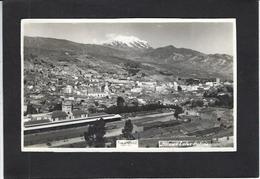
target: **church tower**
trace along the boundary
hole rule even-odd
[[[66,112],[67,116],[68,115],[72,114],[72,107],[73,109],[72,105],[72,101],[70,100],[64,100],[62,103],[62,111]]]

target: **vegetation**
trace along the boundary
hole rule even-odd
[[[30,114],[36,114],[37,112],[37,110],[32,104],[28,103],[27,108],[27,112],[26,110],[25,115]]]
[[[92,113],[96,113],[97,111],[96,107],[92,106],[91,105],[88,109],[88,112],[92,114]]]
[[[119,107],[123,107],[125,105],[125,101],[123,97],[119,96],[117,99],[117,106]]]
[[[104,147],[105,145],[105,141],[104,137],[105,133],[105,122],[102,117],[99,120],[94,123],[94,124],[89,126],[88,131],[84,132],[84,137],[86,142],[89,147]]]
[[[110,107],[105,110],[106,113],[111,114],[117,114],[128,113],[132,113],[146,111],[151,111],[165,109],[169,108],[174,109],[179,108],[179,106],[175,105],[165,105],[158,103],[151,103],[153,104],[148,104],[140,106],[115,106],[115,105]]]
[[[130,140],[135,139],[133,135],[132,134],[133,128],[133,124],[132,124],[130,119],[126,121],[125,124],[124,128],[122,130],[123,137],[127,139],[128,140]]]
[[[125,63],[125,69],[131,77],[132,76],[133,76],[137,74],[140,70],[141,65],[139,63],[132,61],[128,61],[130,62]]]
[[[181,86],[178,86],[177,89],[178,91],[182,91],[182,90]]]
[[[215,106],[224,107],[233,108],[233,87],[231,86],[224,86],[222,87],[216,88],[212,88],[204,93],[203,96],[206,98],[214,98],[215,100],[215,102],[210,106]]]
[[[182,108],[183,107],[181,107],[177,105],[175,109],[174,116],[177,120],[179,118],[179,114],[183,113],[184,112]]]
[[[49,112],[60,110],[62,110],[62,104],[61,103],[57,103],[53,105],[49,108]]]
[[[203,107],[204,103],[202,100],[192,100],[191,103],[191,107]]]

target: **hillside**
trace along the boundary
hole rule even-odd
[[[139,73],[141,73],[148,78],[153,77],[164,80],[169,79],[171,75],[174,79],[176,76],[191,77],[219,77],[225,79],[232,79],[232,75],[233,57],[225,54],[206,54],[186,48],[177,48],[171,45],[154,49],[145,41],[133,38],[124,43],[123,41],[114,41],[100,45],[92,44],[82,44],[59,39],[36,37],[25,37],[24,40],[25,66],[25,70],[27,69],[37,61],[38,65],[44,68],[51,66],[57,67],[63,69],[63,66],[76,66],[81,71],[93,70],[98,73],[100,72],[117,73],[127,73],[133,76]],[[135,41],[129,41],[133,39]]]

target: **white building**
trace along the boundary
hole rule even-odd
[[[109,86],[108,88],[108,83],[106,83],[104,89],[104,93],[108,93],[106,94],[110,93]]]
[[[142,88],[134,88],[130,90],[132,91],[130,92],[137,93],[141,93],[142,92]]]
[[[137,81],[137,86],[144,89],[148,90],[152,90],[155,91],[155,88],[157,84],[156,82],[141,82]]]
[[[139,98],[137,99],[139,104],[146,104],[146,101],[143,99]]]
[[[108,96],[108,93],[102,92],[97,92],[93,93],[88,93],[87,96],[89,97],[100,98]]]
[[[167,92],[166,87],[165,85],[160,85],[162,86],[157,86],[155,87],[155,91],[159,93],[163,93]]]
[[[69,94],[71,94],[73,91],[73,87],[71,85],[67,85],[64,89],[64,93]]]
[[[178,86],[179,86],[177,82],[174,82],[173,87],[175,91],[178,91]]]
[[[24,122],[31,121],[32,120],[36,121],[34,120],[51,120],[51,114],[53,113],[42,113],[38,114],[30,114],[25,117],[24,118]]]
[[[137,81],[137,85],[142,87],[147,86],[155,86],[158,84],[155,82],[141,82]]]
[[[224,85],[232,85],[233,83],[228,82],[224,82]]]
[[[190,86],[186,86],[186,90],[189,91],[194,91],[198,90],[198,86],[194,85],[195,86],[191,85]]]
[[[208,86],[213,87],[214,85],[214,83],[212,82],[206,82],[205,84]]]
[[[216,83],[219,84],[220,82],[220,78],[216,78]]]

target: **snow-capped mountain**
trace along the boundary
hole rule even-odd
[[[132,36],[127,36],[119,35],[110,39],[105,43],[103,45],[119,49],[123,50],[124,49],[130,49],[141,50],[152,49],[152,48],[148,43],[147,41],[139,39],[138,37]]]
[[[155,48],[150,47],[147,42],[134,37],[125,38],[119,37],[115,38],[109,43],[105,45],[97,44],[82,44],[61,39],[46,38],[40,37],[25,37],[24,43],[27,67],[31,64],[38,63],[37,60],[45,59],[47,63],[42,65],[50,68],[46,64],[54,65],[60,67],[66,62],[69,65],[77,65],[80,67],[86,67],[93,66],[93,68],[102,71],[106,70],[112,72],[123,71],[127,69],[131,71],[136,71],[136,64],[142,64],[137,68],[140,68],[142,72],[163,74],[161,72],[169,72],[174,75],[180,76],[182,75],[188,77],[219,77],[225,79],[233,79],[233,57],[226,54],[207,54],[194,50],[186,48],[179,48],[171,45]],[[32,56],[36,56],[38,58],[33,58]]]

